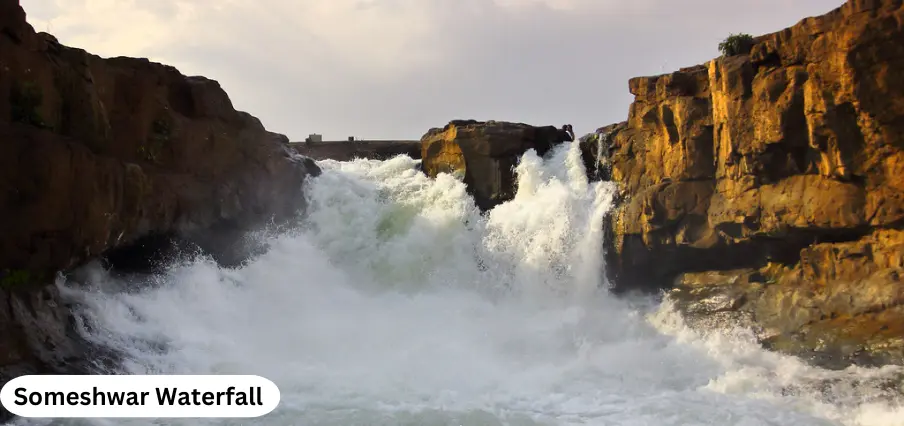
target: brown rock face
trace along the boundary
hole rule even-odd
[[[721,315],[743,314],[766,331],[763,338],[775,348],[799,354],[811,351],[852,362],[902,362],[900,302],[904,289],[899,280],[904,253],[898,241],[904,218],[904,56],[904,7],[900,0],[852,0],[824,16],[805,19],[794,27],[758,38],[749,55],[726,57],[664,76],[636,78],[629,83],[635,97],[627,122],[610,126],[606,156],[613,180],[620,182],[624,201],[610,220],[612,239],[608,255],[609,272],[621,288],[671,289],[674,280],[696,282],[694,295],[728,290],[740,301],[724,306]],[[817,341],[827,342],[817,350]]]
[[[739,324],[753,329],[767,347],[815,361],[819,365],[835,368],[844,368],[851,364],[870,365],[904,364],[904,285],[901,274],[904,263],[904,232],[897,230],[878,230],[864,238],[851,242],[815,244],[801,251],[801,261],[792,265],[772,263],[758,269],[682,273],[669,296],[691,324],[704,329],[731,324]]]
[[[514,197],[516,183],[513,169],[521,155],[530,149],[535,149],[539,155],[543,155],[555,145],[566,140],[563,132],[552,126],[536,127],[525,124],[493,121],[481,122],[470,120],[460,120],[451,122],[442,129],[431,129],[421,139],[421,152],[423,170],[429,177],[435,177],[440,173],[448,173],[462,177],[475,199],[477,205],[483,210],[487,210]]]
[[[16,0],[0,0],[0,236],[0,353],[0,378],[4,379],[30,371],[65,371],[76,367],[72,360],[86,357],[83,346],[71,339],[68,311],[51,285],[55,274],[77,266],[94,257],[143,240],[147,236],[177,236],[212,250],[226,260],[236,261],[238,253],[230,249],[240,233],[272,219],[288,219],[302,207],[301,187],[306,176],[317,169],[285,147],[286,137],[266,131],[257,118],[236,110],[217,82],[200,77],[186,77],[173,68],[140,59],[124,58],[105,59],[60,44],[49,34],[35,34]]]

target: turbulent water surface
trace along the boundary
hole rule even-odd
[[[669,308],[650,300],[621,300],[608,295],[602,276],[601,220],[612,202],[613,188],[609,183],[587,183],[577,147],[567,143],[542,159],[528,151],[518,168],[519,190],[516,199],[481,217],[461,182],[446,174],[432,181],[416,171],[416,162],[404,156],[387,161],[321,162],[325,173],[308,183],[309,215],[294,231],[268,237],[269,251],[238,269],[222,269],[204,258],[175,266],[141,292],[122,292],[122,283],[97,270],[89,281],[91,290],[63,288],[83,303],[89,338],[126,354],[123,369],[130,373],[257,374],[271,379],[281,388],[281,406],[265,417],[249,420],[58,420],[54,424],[103,425],[136,424],[317,425],[903,425],[904,411],[891,401],[873,398],[878,389],[856,385],[856,378],[882,375],[889,371],[852,370],[834,373],[808,367],[795,359],[761,351],[743,332],[702,336],[687,330]],[[19,420],[24,424],[49,424],[46,420]]]

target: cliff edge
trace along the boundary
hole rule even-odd
[[[620,289],[666,290],[692,323],[708,327],[741,324],[755,329],[766,346],[831,367],[904,363],[904,110],[904,8],[901,0],[851,0],[823,16],[804,19],[793,27],[757,38],[749,53],[721,58],[667,75],[631,79],[629,89],[635,96],[627,121],[603,128],[603,144],[585,143],[586,158],[595,158],[600,145],[611,178],[619,183],[623,201],[609,222],[608,272]]]
[[[3,382],[21,374],[84,371],[93,357],[85,343],[77,338],[68,307],[60,300],[54,281],[58,273],[68,271],[95,257],[106,256],[141,263],[148,254],[176,239],[206,250],[227,263],[241,260],[240,235],[274,220],[278,222],[293,217],[302,207],[302,183],[309,174],[318,172],[315,164],[289,151],[286,137],[266,131],[258,119],[234,109],[230,99],[215,80],[181,75],[176,69],[142,59],[124,58],[105,59],[60,44],[53,36],[33,31],[18,0],[0,0],[0,236],[0,378]]]

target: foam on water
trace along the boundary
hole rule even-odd
[[[252,420],[158,420],[152,424],[379,425],[903,425],[904,413],[890,401],[872,398],[869,390],[837,387],[831,400],[807,383],[833,377],[839,385],[852,382],[844,375],[888,375],[890,371],[826,372],[760,349],[741,333],[701,336],[687,329],[669,307],[650,300],[620,300],[609,296],[602,278],[602,221],[613,200],[614,189],[609,183],[587,183],[577,144],[565,144],[543,159],[528,151],[518,167],[518,197],[481,217],[461,182],[445,174],[432,181],[416,170],[417,162],[403,156],[388,161],[320,162],[325,172],[308,184],[309,214],[296,230],[269,238],[270,251],[238,269],[222,269],[205,258],[174,266],[141,292],[121,292],[122,285],[101,270],[90,271],[91,290],[63,287],[67,295],[81,301],[90,339],[123,352],[126,373],[259,374],[272,380],[281,388],[281,406],[268,416]],[[147,420],[64,420],[55,424],[78,425],[150,424]],[[23,424],[48,424],[37,420],[19,420]]]

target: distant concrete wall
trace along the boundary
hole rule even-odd
[[[414,159],[421,159],[421,142],[417,140],[363,140],[346,141],[294,142],[288,144],[301,154],[317,160],[330,159],[340,161],[348,161],[357,158],[384,160],[404,154]]]

